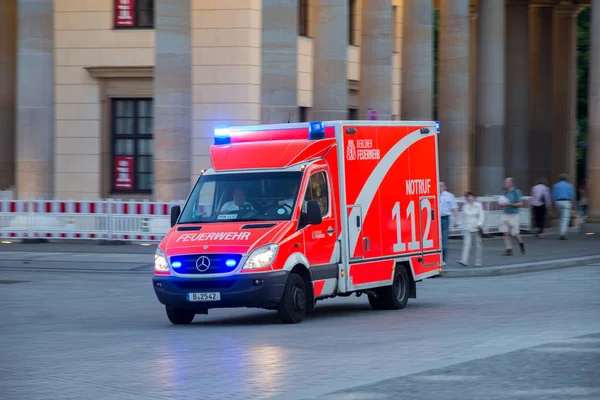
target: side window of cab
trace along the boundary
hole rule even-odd
[[[310,178],[306,193],[304,198],[305,202],[313,200],[318,201],[320,205],[322,217],[325,217],[329,212],[329,195],[328,190],[327,175],[323,170],[312,175]]]

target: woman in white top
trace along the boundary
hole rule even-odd
[[[463,244],[462,257],[459,263],[467,267],[472,243],[475,242],[476,262],[475,266],[481,266],[482,262],[482,231],[485,218],[485,214],[481,203],[475,201],[475,194],[472,192],[467,192],[465,196],[467,201],[462,208],[461,219],[463,231]]]

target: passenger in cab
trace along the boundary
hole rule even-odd
[[[233,200],[226,203],[222,206],[220,212],[223,213],[230,213],[239,211],[241,209],[253,210],[252,206],[247,200],[247,193],[245,188],[241,187],[236,187],[233,192]]]

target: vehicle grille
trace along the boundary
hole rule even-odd
[[[208,289],[228,289],[235,283],[235,279],[219,280],[212,280],[208,279],[204,280],[186,279],[188,280],[182,280],[174,281],[174,284],[180,289],[185,290]]]
[[[173,256],[169,258],[174,271],[180,274],[194,274],[198,275],[215,274],[221,274],[231,272],[237,268],[242,256],[238,254],[196,254],[190,255]],[[181,263],[181,267],[175,267],[177,262]]]

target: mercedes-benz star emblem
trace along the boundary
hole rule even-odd
[[[196,264],[196,269],[200,272],[206,272],[210,267],[210,260],[207,256],[202,256],[197,259]]]

